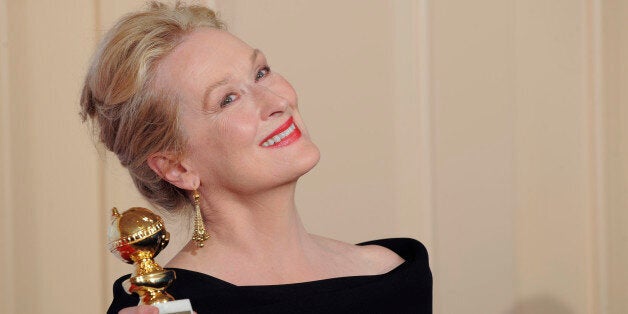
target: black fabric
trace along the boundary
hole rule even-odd
[[[167,291],[177,299],[190,299],[193,308],[198,314],[211,313],[432,313],[432,276],[429,268],[427,252],[424,246],[414,239],[401,238],[367,241],[357,245],[368,245],[373,244],[385,247],[395,252],[406,261],[388,273],[377,275],[344,277],[292,284],[257,286],[237,286],[205,274],[187,270],[174,268],[177,278]],[[123,289],[122,282],[131,276],[127,274],[116,281],[113,288],[114,299],[107,313],[116,313],[123,308],[137,305],[139,301],[138,295],[129,295]]]

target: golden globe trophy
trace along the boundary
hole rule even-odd
[[[114,206],[112,210],[112,221],[108,231],[109,249],[112,253],[127,263],[136,265],[136,269],[129,280],[130,284],[129,292],[136,293],[140,296],[139,305],[145,304],[158,307],[163,314],[193,314],[189,299],[176,300],[164,290],[176,279],[174,270],[165,270],[153,260],[167,245],[169,241],[169,234],[166,230],[162,218],[147,209],[140,207],[134,207],[120,214]]]

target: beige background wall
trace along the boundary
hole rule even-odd
[[[352,242],[384,237],[407,236],[419,239],[429,248],[435,283],[435,313],[627,313],[628,217],[628,102],[626,97],[628,66],[628,2],[621,0],[546,0],[251,1],[205,1],[220,10],[233,32],[268,54],[271,66],[289,79],[299,92],[301,109],[311,132],[323,155],[320,164],[302,180],[298,193],[299,208],[310,231]],[[115,158],[93,144],[87,128],[80,124],[77,112],[80,85],[89,58],[99,37],[121,14],[140,7],[143,1],[34,1],[0,0],[0,253],[0,313],[80,313],[105,310],[111,298],[111,282],[132,269],[111,257],[104,247],[109,207],[125,208],[143,204]],[[169,216],[169,231],[177,235],[159,260],[166,261],[187,238],[187,220]]]

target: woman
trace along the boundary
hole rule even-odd
[[[310,138],[298,110],[296,92],[284,78],[271,70],[262,52],[251,47],[228,32],[212,11],[204,7],[153,3],[146,11],[130,14],[119,21],[101,42],[85,81],[81,102],[83,118],[91,118],[99,130],[100,139],[128,169],[138,189],[150,202],[167,210],[178,210],[190,205],[195,208],[197,218],[194,238],[165,266],[176,270],[177,280],[167,291],[177,299],[188,298],[198,313],[270,312],[275,313],[340,313],[348,312],[431,313],[431,278],[425,249],[419,242],[409,239],[388,239],[353,245],[307,233],[296,211],[294,197],[297,180],[315,166],[319,159],[319,151]],[[157,309],[151,307],[134,307],[138,302],[137,296],[125,293],[121,284],[127,275],[116,282],[110,313],[148,313]]]

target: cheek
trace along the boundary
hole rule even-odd
[[[242,165],[253,154],[252,150],[255,146],[257,122],[251,120],[249,115],[245,114],[235,114],[222,117],[213,121],[207,121],[207,126],[200,129],[190,144],[192,148],[196,166],[207,171],[204,176],[206,183],[213,182],[210,178],[216,175],[222,177],[219,173],[232,173],[232,165]]]
[[[228,115],[216,122],[217,122],[214,136],[212,136],[214,140],[224,151],[224,153],[234,152],[236,147],[248,146],[255,143],[258,125],[258,121],[257,117],[251,114],[239,112],[231,115]]]

